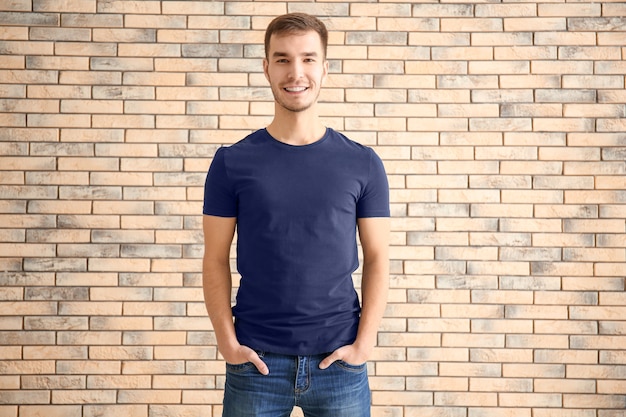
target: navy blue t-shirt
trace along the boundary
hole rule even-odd
[[[241,280],[233,312],[237,338],[240,343],[255,349],[281,354],[306,355],[326,353],[355,341],[360,313],[360,304],[352,280],[352,274],[358,266],[356,235],[356,219],[367,217],[389,217],[389,187],[382,162],[372,149],[359,144],[328,128],[323,138],[309,145],[291,146],[275,139],[264,129],[260,129],[232,146],[219,148],[216,153],[206,179],[203,214],[237,218],[237,267]]]

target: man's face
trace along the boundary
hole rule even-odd
[[[276,103],[286,110],[293,112],[300,112],[308,109],[317,101],[322,83],[328,72],[328,65],[323,52],[320,37],[314,30],[301,33],[277,36],[272,34],[270,41],[268,55],[264,62],[264,73],[270,84]]]

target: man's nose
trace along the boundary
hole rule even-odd
[[[290,67],[290,69],[289,74],[290,78],[295,79],[301,78],[303,75],[303,65],[299,62],[293,62]]]

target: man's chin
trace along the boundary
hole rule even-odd
[[[290,111],[291,112],[298,113],[303,112],[311,108],[312,104],[302,105],[298,106],[292,105],[285,104],[287,103],[278,102],[278,104],[286,110]]]

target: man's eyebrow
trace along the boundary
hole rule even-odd
[[[272,53],[272,57],[288,57],[289,55],[288,53],[284,52],[277,51]],[[315,52],[306,52],[299,55],[301,55],[307,57],[317,57],[319,53]]]

